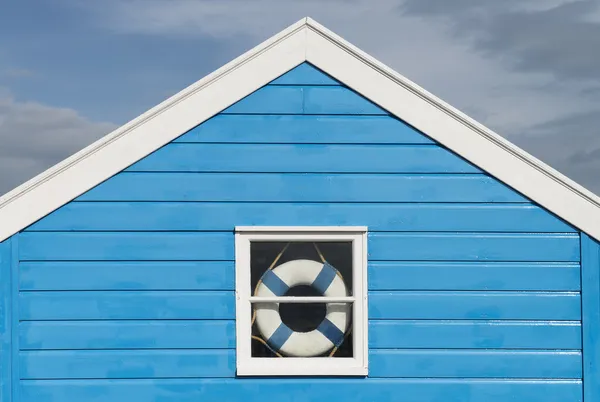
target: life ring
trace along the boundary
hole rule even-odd
[[[256,322],[259,332],[273,350],[284,355],[298,357],[308,357],[321,355],[335,347],[339,347],[342,342],[349,323],[351,305],[347,303],[326,303],[326,317],[317,328],[309,332],[295,332],[282,322],[279,312],[279,303],[255,303]],[[265,272],[256,290],[255,295],[261,297],[283,296],[292,286],[309,285],[319,291],[323,296],[334,297],[344,297],[348,295],[343,279],[336,269],[328,263],[321,263],[311,260],[301,259],[287,262]]]

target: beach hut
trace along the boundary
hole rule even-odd
[[[0,199],[0,393],[2,402],[121,402],[262,401],[539,402],[600,402],[599,352],[600,302],[600,217],[599,198],[309,18],[305,18]]]

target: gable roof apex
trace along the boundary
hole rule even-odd
[[[600,197],[576,183],[372,57],[362,51],[309,17],[305,17],[287,28],[92,144],[6,194],[0,198],[0,241],[4,240],[173,140],[303,62],[308,62],[475,165],[597,240],[600,240]]]

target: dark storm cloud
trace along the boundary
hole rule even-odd
[[[400,8],[404,13],[429,17],[445,17],[450,23],[454,34],[469,41],[477,50],[507,63],[515,70],[552,73],[557,79],[568,80],[589,80],[600,81],[600,24],[591,17],[598,12],[599,4],[596,0],[571,1],[545,9],[528,9],[525,5],[536,3],[520,0],[456,0],[452,1],[438,0],[406,0]]]
[[[457,39],[463,41],[484,56],[509,67],[513,71],[521,73],[547,73],[554,79],[541,86],[525,83],[529,90],[539,93],[540,97],[565,93],[578,98],[582,110],[527,127],[513,128],[503,133],[509,140],[593,191],[600,192],[600,2],[588,0],[571,1],[549,0],[457,0],[453,1],[437,0],[405,0],[400,8],[403,13],[428,19],[442,20],[447,26],[447,31]],[[537,104],[531,104],[529,111],[536,108]],[[523,109],[523,114],[527,114],[529,109]],[[565,108],[570,105],[565,101]]]

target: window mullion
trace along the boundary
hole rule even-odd
[[[278,297],[250,297],[249,299],[251,303],[265,303],[269,302],[284,303],[347,303],[352,303],[356,301],[356,298],[352,296],[346,297],[337,297],[315,296],[280,296]]]

